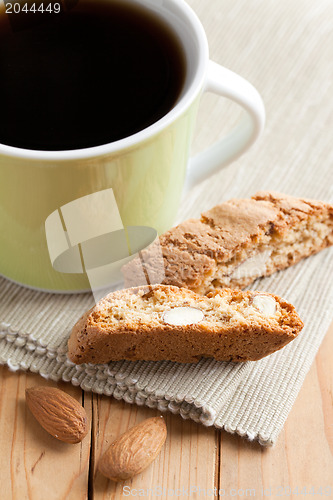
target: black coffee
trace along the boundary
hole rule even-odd
[[[0,23],[0,143],[23,148],[43,150],[70,150],[100,145],[121,139],[140,131],[163,117],[174,105],[181,92],[185,76],[185,61],[183,50],[177,37],[164,21],[141,7],[128,5],[124,2],[92,0],[84,3],[79,2],[72,8],[58,12],[25,12],[1,14]],[[44,8],[50,3],[45,1]]]

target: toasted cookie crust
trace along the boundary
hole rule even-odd
[[[198,293],[205,294],[222,287],[243,288],[259,277],[266,276],[288,267],[309,256],[333,244],[333,206],[319,201],[299,198],[273,192],[259,192],[250,199],[234,199],[221,204],[202,214],[201,219],[189,219],[159,237],[159,253],[153,245],[140,252],[140,258],[135,258],[122,268],[126,287],[157,283],[186,287]]]
[[[199,295],[187,289],[164,285],[156,285],[132,288],[111,293],[80,318],[73,329],[68,343],[69,359],[75,363],[105,363],[118,360],[168,360],[180,362],[196,362],[203,357],[238,362],[260,359],[280,349],[296,337],[302,328],[303,324],[294,307],[279,297],[269,294],[226,289],[213,292],[206,296]]]

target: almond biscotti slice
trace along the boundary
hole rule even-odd
[[[140,252],[140,258],[136,258],[123,267],[125,286],[129,287],[146,284],[161,283],[188,288],[198,293],[205,294],[219,287],[243,288],[257,279],[288,267],[328,246],[333,244],[333,206],[319,201],[298,198],[272,192],[259,192],[250,199],[234,199],[216,206],[207,212],[203,213],[200,220],[187,220],[159,237],[159,252],[154,245]]]
[[[293,306],[276,296],[264,293],[224,289],[211,293],[207,296],[199,295],[187,289],[164,285],[138,287],[114,292],[105,297],[92,309],[82,316],[73,329],[69,341],[69,359],[75,363],[103,363],[120,360],[168,360],[180,362],[196,362],[203,357],[237,362],[260,359],[280,349],[296,337],[303,325]]]

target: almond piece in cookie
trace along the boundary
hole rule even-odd
[[[188,288],[198,293],[205,294],[220,287],[243,288],[250,284],[256,279],[286,268],[311,255],[333,244],[333,206],[323,202],[295,197],[272,192],[259,192],[250,199],[234,199],[221,204],[202,214],[200,220],[191,219],[184,222],[159,237],[160,250],[156,253],[156,244],[140,252],[140,258],[136,257],[122,268],[126,286],[130,287],[147,284],[145,277],[149,276],[150,284],[161,282],[160,277],[164,275],[162,283]]]
[[[69,342],[69,359],[75,363],[103,363],[120,360],[168,360],[180,362],[196,362],[203,357],[229,361],[240,361],[257,360],[280,349],[296,337],[304,325],[293,306],[275,295],[227,289],[212,292],[206,296],[199,295],[187,289],[164,285],[153,285],[133,288],[114,292],[105,297],[92,309],[82,316],[73,329]]]
[[[202,310],[197,308],[185,306],[179,307],[177,306],[164,312],[162,318],[165,323],[170,325],[181,326],[196,324],[203,320],[204,314]]]

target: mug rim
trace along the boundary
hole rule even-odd
[[[16,158],[53,161],[62,160],[62,161],[71,160],[94,158],[116,153],[134,146],[145,141],[159,133],[171,124],[189,108],[203,86],[204,80],[209,59],[209,51],[207,38],[203,27],[198,17],[191,7],[183,0],[167,0],[163,2],[163,7],[167,6],[174,13],[181,13],[190,23],[198,42],[198,63],[191,81],[184,93],[179,100],[171,110],[156,122],[134,134],[116,141],[101,145],[85,148],[70,150],[50,151],[27,149],[7,145],[0,143],[0,154]],[[139,0],[139,3],[143,3],[147,8],[152,2]]]

